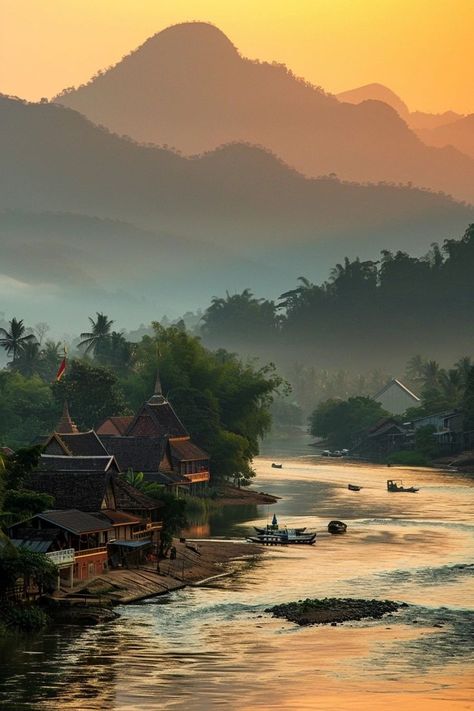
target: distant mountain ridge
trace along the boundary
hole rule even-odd
[[[262,145],[304,174],[316,177],[333,173],[347,180],[408,182],[453,194],[458,198],[474,201],[474,161],[452,148],[428,148],[386,102],[371,100],[356,104],[344,102],[297,78],[282,65],[251,61],[242,57],[227,37],[215,27],[206,23],[186,23],[171,27],[157,34],[114,66],[99,74],[84,86],[64,92],[53,101],[79,111],[96,123],[141,142],[175,147],[188,155],[205,152],[234,141]]]
[[[345,255],[372,259],[374,251],[386,247],[424,254],[431,242],[464,233],[467,223],[474,221],[474,209],[441,194],[405,187],[343,183],[333,178],[307,179],[264,150],[248,145],[232,144],[196,159],[186,159],[168,150],[140,145],[97,127],[76,111],[47,103],[32,104],[0,96],[0,153],[2,160],[0,179],[0,295],[4,312],[20,314],[31,321],[43,319],[52,309],[55,321],[66,324],[100,308],[113,315],[119,311],[124,324],[153,319],[166,312],[174,317],[194,306],[208,304],[212,296],[248,288],[272,296],[292,287],[299,274],[322,280],[336,261],[341,261]]]
[[[407,106],[398,95],[388,88],[380,84],[370,84],[336,95],[339,100],[355,104],[359,104],[364,101],[373,100],[381,101],[392,107],[426,145],[441,148],[452,146],[470,158],[474,159],[474,113],[466,116],[450,111],[439,114],[432,114],[418,111],[410,112]]]

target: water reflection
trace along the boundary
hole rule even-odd
[[[473,480],[425,470],[404,470],[399,476],[422,487],[418,495],[389,494],[384,486],[387,475],[385,468],[317,462],[309,458],[284,460],[283,470],[271,469],[271,460],[259,460],[257,487],[282,496],[274,507],[228,507],[194,523],[188,534],[198,537],[244,536],[276,511],[282,523],[312,526],[319,531],[316,547],[270,549],[262,559],[236,564],[237,577],[217,579],[203,587],[191,588],[121,609],[122,617],[110,625],[84,631],[62,630],[0,649],[0,708],[39,710],[76,709],[123,711],[161,709],[271,709],[317,709],[321,711],[383,709],[444,711],[469,708],[470,688],[474,667],[473,555],[474,529],[471,519],[474,500]],[[326,595],[393,598],[407,601],[411,607],[381,621],[320,628],[300,628],[264,613],[269,604],[307,597]],[[343,518],[350,525],[346,536],[331,536],[325,532],[329,518]],[[347,491],[347,482],[360,483],[364,488],[358,493]]]

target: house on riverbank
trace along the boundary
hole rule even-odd
[[[207,487],[210,479],[210,456],[192,441],[190,436],[171,404],[163,394],[159,375],[157,375],[154,393],[139,409],[135,416],[106,419],[97,429],[97,434],[105,448],[114,453],[123,468],[143,472],[147,480],[165,484],[173,488],[182,488],[182,491],[198,495]]]
[[[58,566],[58,589],[61,582],[71,587],[77,582],[86,580],[101,574],[108,568],[108,559],[107,542],[113,538],[113,524],[106,518],[101,519],[91,514],[75,509],[46,511],[14,525],[8,529],[9,538],[16,547],[43,553]]]
[[[373,396],[374,400],[380,403],[385,410],[392,415],[402,415],[407,409],[420,406],[421,402],[419,397],[416,395],[398,379],[394,378]]]

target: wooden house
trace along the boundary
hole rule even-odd
[[[387,412],[393,415],[401,415],[408,409],[412,407],[418,407],[421,401],[417,396],[398,379],[392,379],[380,390],[372,398],[380,403]]]
[[[136,464],[128,459],[131,468],[135,471],[144,471],[144,468],[139,466],[138,451],[143,444],[145,438],[157,442],[154,446],[157,453],[163,445],[163,437],[169,442],[169,450],[165,447],[167,459],[160,462],[160,472],[167,476],[172,471],[176,480],[169,485],[182,486],[186,482],[191,485],[188,490],[196,494],[209,484],[210,476],[210,468],[209,455],[192,441],[190,436],[171,404],[162,393],[161,382],[158,374],[154,393],[150,399],[142,405],[136,415],[129,418],[107,418],[96,431],[105,447],[117,454],[118,459],[125,459],[125,447],[135,448]],[[125,439],[114,446],[111,435],[117,437],[121,436]],[[147,474],[147,479],[158,480],[158,472],[154,472],[154,478]],[[131,437],[137,438],[136,445],[132,443]],[[156,463],[149,472],[156,470]],[[182,480],[176,478],[177,474]]]
[[[41,455],[38,470],[30,475],[27,484],[31,490],[48,494],[54,498],[55,507],[59,509],[78,509],[85,512],[105,514],[116,531],[115,537],[122,538],[128,534],[132,538],[149,538],[157,543],[162,525],[161,511],[163,504],[159,501],[150,498],[129,484],[119,473],[119,468],[114,457],[109,455],[105,457]],[[120,512],[123,516],[116,516]]]
[[[110,521],[76,509],[46,511],[10,527],[8,533],[14,545],[44,552],[59,568],[59,576],[64,579],[64,572],[70,586],[75,582],[83,581],[101,574],[108,568],[108,555],[107,544],[113,537],[113,527]]]

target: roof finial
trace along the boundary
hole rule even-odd
[[[79,431],[77,426],[72,419],[70,415],[67,401],[65,400],[64,402],[62,415],[59,421],[55,431],[60,434],[73,433],[78,433]]]
[[[162,404],[165,402],[165,398],[163,395],[162,386],[160,377],[159,364],[159,359],[161,354],[158,346],[157,349],[157,359],[156,378],[155,383],[154,392],[153,396],[149,399],[148,404]]]

